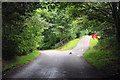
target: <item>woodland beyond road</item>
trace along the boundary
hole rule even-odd
[[[92,36],[84,36],[78,43],[75,48],[74,48],[70,50],[63,51],[49,50],[43,50],[38,52],[42,53],[34,60],[28,64],[25,65],[19,68],[17,68],[13,70],[6,74],[7,75],[2,77],[5,78],[105,78],[105,76],[94,67],[88,62],[83,58],[83,54],[88,48],[89,50],[89,44],[91,37]],[[68,54],[71,52],[73,54]]]

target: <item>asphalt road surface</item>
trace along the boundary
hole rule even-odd
[[[89,50],[89,44],[91,37],[92,36],[86,36],[82,38],[78,43],[75,48],[74,48],[70,50],[63,51],[47,50],[39,51],[41,54],[34,60],[28,64],[27,64],[22,67],[16,69],[7,73],[5,77],[10,78],[105,78],[103,74],[99,72],[99,71],[83,58],[83,54],[88,48]],[[68,54],[71,52],[72,52],[72,54]]]

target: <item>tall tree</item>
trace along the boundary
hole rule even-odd
[[[115,2],[112,2],[112,8],[111,6],[112,13],[113,19],[114,17],[114,21],[116,28],[116,33],[117,31],[116,36],[119,43],[120,41],[120,1],[119,3]],[[109,5],[110,5],[110,4],[109,3]]]

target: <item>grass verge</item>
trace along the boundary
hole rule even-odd
[[[3,59],[3,62],[2,71],[9,70],[7,69],[12,69],[12,68],[17,66],[21,66],[29,62],[35,58],[40,54],[38,51],[39,50],[36,50],[31,53],[24,56],[16,57],[16,59],[15,60],[5,61]]]
[[[84,58],[88,61],[99,70],[101,71],[111,78],[120,78],[120,72],[119,74],[120,70],[120,61],[119,56],[115,55],[115,53],[112,53],[112,52],[108,50],[104,50],[96,49],[93,47],[97,45],[98,41],[97,39],[91,39],[90,44],[90,49],[88,50],[83,54]],[[102,45],[105,46],[107,45]]]
[[[84,35],[84,36],[82,36],[76,39],[70,41],[63,46],[62,47],[61,49],[53,49],[56,50],[62,51],[72,49],[76,46],[80,39],[84,37],[85,36],[86,36],[88,35]]]

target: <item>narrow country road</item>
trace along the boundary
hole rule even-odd
[[[91,64],[86,61],[83,57],[83,53],[88,49],[89,49],[89,41],[90,43],[91,36],[86,36],[82,38],[78,43],[76,47],[70,50],[62,51],[49,50],[39,51],[41,54],[37,57],[39,58],[37,58],[28,64],[13,71],[11,71],[4,77],[13,78],[104,78],[103,74],[98,71],[95,67],[91,66]],[[72,52],[72,54],[69,54],[69,52]]]

